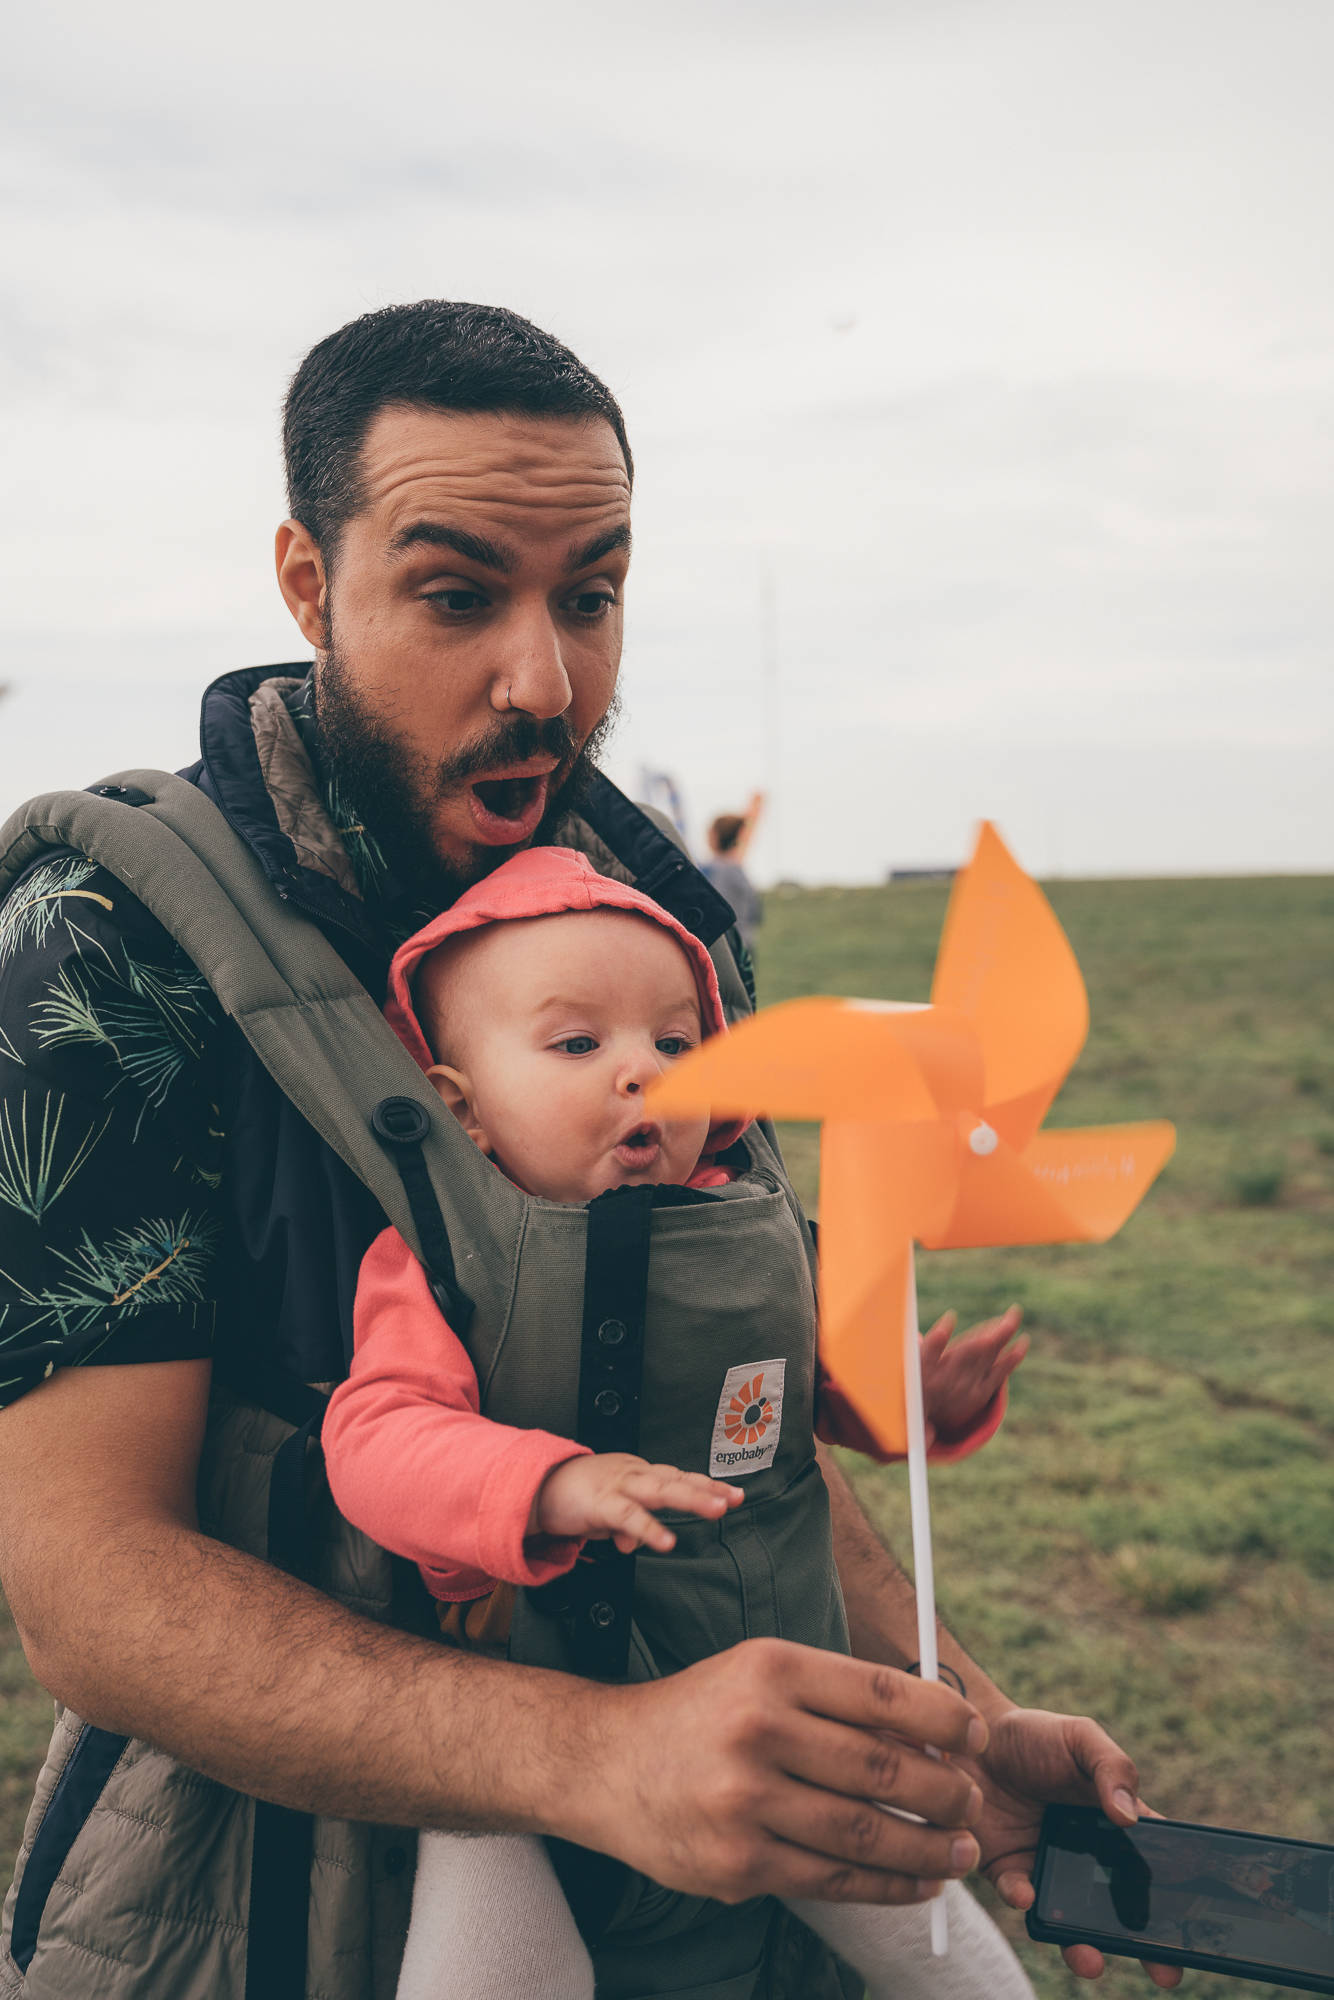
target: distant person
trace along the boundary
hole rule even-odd
[[[753,954],[758,930],[763,920],[763,901],[744,867],[744,860],[765,805],[764,793],[756,792],[742,814],[722,814],[714,819],[708,830],[710,858],[702,864],[702,872],[734,909],[739,934],[748,954]]]

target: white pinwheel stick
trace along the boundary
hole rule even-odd
[[[922,1680],[939,1681],[936,1615],[920,1347],[914,1251],[910,1248],[908,1257],[904,1352],[909,1481],[918,1637],[919,1671]],[[933,1955],[944,1956],[948,1949],[947,1911],[942,1895],[931,1902],[931,1944]],[[929,1747],[926,1754],[938,1758],[941,1753]]]

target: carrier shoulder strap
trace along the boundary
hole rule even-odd
[[[439,1206],[422,1198],[431,1183],[429,1138],[445,1116],[434,1091],[384,1020],[374,1000],[315,924],[282,900],[240,837],[201,790],[172,773],[132,769],[86,791],[60,791],[32,799],[0,827],[0,898],[45,849],[67,847],[86,855],[119,879],[181,945],[287,1097],[372,1194],[420,1259],[449,1290],[455,1280],[447,1245],[431,1237]],[[466,1303],[456,1295],[451,1307],[466,1318]]]

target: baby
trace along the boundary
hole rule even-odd
[[[748,1170],[737,1122],[659,1122],[645,1112],[644,1091],[661,1070],[725,1025],[709,954],[661,908],[566,850],[542,849],[516,856],[405,945],[394,961],[387,1015],[468,1137],[519,1190],[542,1201],[582,1205],[609,1189],[660,1183],[716,1191]],[[330,1483],[341,1510],[379,1543],[418,1562],[456,1644],[503,1645],[515,1586],[542,1584],[570,1570],[587,1538],[610,1538],[621,1551],[669,1552],[678,1540],[659,1512],[719,1521],[746,1500],[744,1487],[622,1452],[596,1453],[564,1436],[490,1421],[467,1349],[446,1324],[404,1239],[387,1229],[366,1254],[358,1287],[354,1365],[330,1403],[323,1433]],[[447,1996],[593,2000],[593,1967],[539,1839],[424,1833],[399,2000],[442,2000]],[[958,1884],[950,1884],[951,1957],[931,1962],[927,1909],[802,1903],[800,1912],[865,1979],[869,1995],[1024,1996],[1031,1990],[1003,1938]],[[1006,1379],[1024,1352],[1015,1311],[951,1345],[945,1320],[922,1342],[928,1418],[938,1456],[959,1456],[989,1438],[1003,1415]],[[819,1429],[834,1442],[854,1442],[832,1390]]]

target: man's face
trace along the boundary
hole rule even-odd
[[[615,434],[604,420],[453,413],[396,407],[381,411],[368,430],[361,457],[362,506],[345,526],[330,576],[304,529],[291,522],[278,532],[279,581],[305,635],[316,646],[316,712],[323,744],[371,830],[411,874],[455,893],[541,834],[553,819],[555,802],[613,701],[622,640],[622,600],[629,555],[629,481]]]

